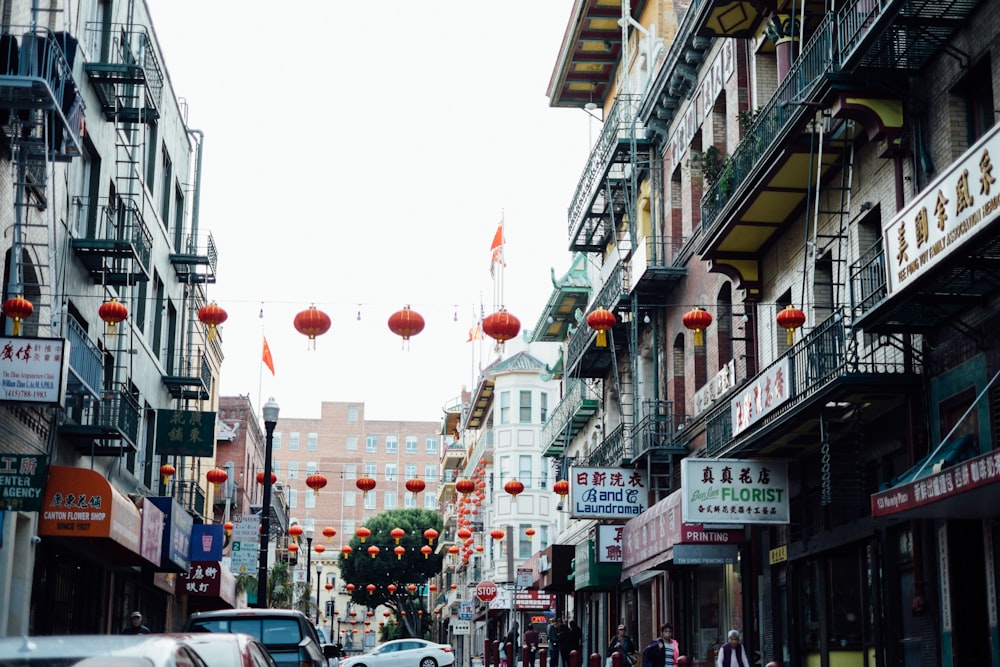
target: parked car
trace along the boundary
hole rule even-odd
[[[399,639],[383,643],[370,652],[342,659],[338,667],[446,667],[455,663],[455,655],[451,646],[447,644],[440,644],[419,639]]]
[[[194,648],[210,667],[278,667],[276,663],[266,647],[254,637],[244,633],[191,633],[178,636],[187,644]]]
[[[330,645],[323,645],[310,619],[302,611],[282,609],[232,609],[194,613],[187,620],[182,631],[193,633],[204,632],[227,633],[236,632],[251,635],[263,644],[278,666],[291,665],[298,667],[326,667],[328,659],[334,657],[334,648]]]
[[[140,635],[67,635],[0,638],[0,666],[35,667],[98,667],[112,664],[116,667],[214,667],[222,663],[215,663],[200,656],[196,649],[181,637],[161,634],[144,634]]]

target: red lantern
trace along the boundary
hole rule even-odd
[[[402,556],[406,551],[405,547],[400,546],[396,546],[393,551],[397,556],[397,560],[401,560]]]
[[[406,481],[405,486],[407,490],[415,494],[422,492],[425,488],[425,483],[422,479],[414,478]]]
[[[318,474],[307,476],[306,485],[314,491],[314,495],[318,495],[320,490],[327,485],[327,479],[325,476]]]
[[[352,584],[347,584],[346,589],[348,593],[352,593],[356,589],[355,585],[351,583]],[[356,616],[357,612],[351,610],[350,615],[352,618]]]
[[[465,496],[475,491],[476,485],[471,479],[462,478],[457,480],[455,485],[457,491]]]
[[[291,553],[296,553],[299,549],[299,548],[298,544],[294,543],[289,544],[287,548],[287,550]]]
[[[554,492],[561,497],[565,497],[569,492],[569,482],[566,480],[558,480],[553,487]]]
[[[778,312],[776,316],[776,323],[787,331],[786,343],[790,346],[794,343],[795,337],[795,330],[801,327],[804,323],[806,319],[805,315],[803,311],[789,304],[786,308]]]
[[[426,560],[429,556],[433,551],[433,550],[430,546],[426,545],[423,545],[420,550],[424,555],[424,556]]]
[[[128,311],[125,305],[113,297],[111,300],[102,304],[99,310],[99,316],[107,325],[107,331],[109,335],[116,335],[117,331],[117,325],[128,317]]]
[[[218,468],[210,469],[206,475],[207,481],[213,484],[215,489],[215,493],[219,494],[221,485],[228,480],[228,475],[225,470]]]
[[[425,530],[423,534],[424,538],[428,540],[432,545],[434,540],[438,537],[438,531],[432,528],[430,528]]]
[[[160,474],[163,480],[163,484],[166,485],[171,477],[176,473],[176,469],[172,465],[168,464],[163,464],[160,468]]]
[[[17,336],[20,334],[21,326],[21,322],[31,316],[34,309],[32,303],[20,295],[18,295],[7,300],[3,303],[2,310],[4,315],[13,319],[12,335]]]
[[[360,490],[366,495],[370,491],[374,489],[376,485],[376,481],[372,478],[366,475],[365,475],[356,480],[356,487]]]
[[[482,553],[484,550],[484,549],[483,545],[476,545],[475,548],[478,553]]]
[[[341,548],[342,555],[343,554],[345,559],[349,558],[350,555],[353,551],[353,547],[346,545]],[[351,588],[348,590],[353,590],[353,585],[349,585]]]
[[[257,483],[262,484],[264,483],[264,472],[258,472],[256,476]],[[272,472],[271,475],[271,484],[276,483],[277,479],[277,475]]]
[[[326,333],[331,328],[331,319],[327,314],[319,310],[312,304],[308,309],[300,312],[295,317],[293,323],[296,330],[307,337],[311,341],[312,349],[315,349],[315,338]]]
[[[417,586],[414,584],[410,584],[407,586],[407,590],[411,593],[411,595],[415,593],[417,590]]]
[[[686,328],[694,331],[694,346],[700,346],[704,344],[703,332],[713,321],[711,314],[695,305],[695,307],[683,316],[682,321]]]
[[[323,529],[322,533],[326,538],[329,543],[334,535],[335,536],[337,533],[336,529],[328,526]]]
[[[361,543],[364,543],[367,538],[371,536],[371,531],[367,527],[361,526],[356,531],[356,536],[360,538]]]
[[[325,585],[325,589],[328,591],[332,590],[334,587],[334,585],[332,583],[328,582]]]
[[[398,527],[390,530],[390,536],[394,539],[396,544],[398,545],[400,541],[406,534],[404,530]]]
[[[519,494],[524,491],[524,484],[515,479],[507,482],[504,486],[504,490],[509,494],[516,497]]]
[[[472,536],[472,532],[465,528],[461,528],[456,533],[457,537],[463,540],[470,538]]]
[[[224,523],[224,529],[226,536],[231,536],[232,532],[234,528],[234,524],[228,521]]]
[[[370,595],[376,590],[376,586],[373,584],[367,584],[366,589]]]
[[[377,556],[380,551],[379,547],[373,545],[368,548],[368,552],[370,555],[373,560],[376,556]]]
[[[536,533],[535,529],[528,527],[525,531],[525,535],[529,537],[533,537]]]
[[[435,592],[438,590],[438,586],[435,584],[430,584],[427,589],[431,592]]]
[[[457,588],[457,584],[454,584],[454,583],[450,585],[450,589],[452,590],[456,590]]]
[[[410,337],[418,334],[423,330],[425,325],[424,318],[418,313],[410,309],[410,305],[406,305],[403,309],[392,314],[388,320],[388,326],[391,331],[402,338],[405,348],[408,343]]]
[[[387,589],[390,594],[394,594],[397,590],[397,586],[394,584],[388,584]],[[384,612],[384,614],[387,618],[390,615],[389,612]]]
[[[449,554],[453,555],[453,556],[459,553],[460,549],[457,545],[453,545],[448,548],[448,550]]]
[[[294,538],[298,538],[302,535],[304,531],[302,526],[298,524],[292,524],[288,530],[288,534]]]
[[[616,316],[601,305],[587,316],[587,322],[590,327],[598,332],[596,343],[596,347],[607,347],[607,331],[611,330],[617,322]]]
[[[325,552],[326,547],[322,544],[320,543],[316,543],[313,548],[316,552],[316,553],[320,554],[324,552]]]
[[[198,317],[200,321],[208,326],[207,340],[211,341],[216,338],[217,327],[225,322],[228,318],[228,313],[214,302],[201,308],[198,313]]]
[[[505,536],[505,532],[500,529],[493,529],[490,533],[491,537],[495,540],[502,540]]]
[[[499,311],[484,318],[482,324],[482,329],[484,333],[497,341],[498,346],[503,346],[504,342],[517,336],[520,331],[520,322],[516,317],[508,313],[505,308],[501,307]]]

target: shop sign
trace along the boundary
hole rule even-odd
[[[624,525],[599,525],[597,528],[597,542],[596,559],[598,563],[622,563],[622,538]]]
[[[790,358],[785,356],[743,387],[730,402],[732,433],[734,437],[759,421],[790,398]]]
[[[166,569],[174,569],[178,571],[187,571],[190,566],[191,537],[194,523],[191,516],[174,498],[167,496],[149,498],[164,514],[166,521],[166,527],[161,550],[161,558],[165,554],[169,565]],[[161,559],[161,567],[165,561]]]
[[[452,618],[450,625],[453,634],[458,635],[471,635],[471,620],[458,619]]]
[[[647,476],[645,470],[630,470],[616,467],[603,468],[572,466],[570,470],[570,518],[622,519],[637,516],[645,510],[648,493]]]
[[[142,503],[142,520],[140,554],[147,560],[157,566],[161,564],[165,517],[164,512],[148,497],[144,497]]]
[[[197,524],[193,526],[191,548],[191,560],[212,561],[222,561],[224,539],[224,526],[220,524]]]
[[[713,405],[717,400],[735,386],[735,360],[730,360],[701,388],[696,391],[693,398],[694,410],[694,416],[697,416]]]
[[[190,571],[179,575],[179,593],[194,597],[215,597],[223,600],[235,607],[235,577],[223,568],[219,561],[192,561]]]
[[[42,510],[42,499],[48,467],[48,456],[33,454],[1,454],[0,459],[0,491],[2,491],[2,509],[9,511],[21,511],[30,512]]]
[[[1000,126],[996,126],[967,151],[895,216],[883,230],[887,280],[887,291],[889,296],[911,283],[958,248],[972,243],[975,236],[993,221],[1000,210],[1000,193],[992,160],[1000,158]]]
[[[0,401],[61,405],[65,390],[68,355],[64,353],[65,340],[52,338],[0,337]]]
[[[508,610],[512,608],[512,593],[511,589],[504,586],[498,586],[496,598],[495,597],[487,603],[487,610]]]
[[[955,464],[938,472],[908,483],[871,495],[871,516],[876,519],[930,504],[984,486],[1000,481],[1000,451],[994,451]]]
[[[156,421],[156,445],[158,454],[167,455],[210,457],[214,455],[215,439],[215,425],[216,413],[212,411],[195,411],[158,409]]]
[[[785,524],[789,522],[787,462],[775,460],[717,459],[686,458],[681,461],[682,499],[682,518],[685,523],[720,524]]]
[[[459,611],[458,618],[461,620],[471,621],[474,614],[473,605],[472,601],[459,601]]]
[[[673,560],[676,565],[724,565],[737,563],[738,551],[738,545],[675,545],[673,549]]]
[[[555,608],[555,599],[553,594],[542,592],[537,589],[520,589],[515,592],[514,601],[516,610],[546,610]]]
[[[50,466],[39,524],[39,535],[78,538],[109,538],[137,555],[140,551],[141,516],[139,511],[127,497],[113,489],[107,479],[98,472],[84,468],[60,466]]]

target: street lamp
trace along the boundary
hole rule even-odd
[[[316,625],[320,626],[320,588],[323,566],[322,562],[318,559],[315,569],[317,577],[316,596]]]
[[[272,454],[273,436],[279,413],[279,407],[272,396],[262,408],[265,430],[265,455],[263,477],[263,494],[261,514],[261,524],[260,547],[258,567],[257,596],[257,608],[267,608],[267,566],[268,546],[270,527],[270,511],[272,488],[271,478],[272,470]]]
[[[304,532],[307,543],[307,557],[305,573],[306,575],[306,582],[304,599],[303,603],[304,611],[308,612],[308,605],[310,598],[309,592],[310,584],[311,561],[312,543],[314,535],[314,526],[310,524],[306,527]]]

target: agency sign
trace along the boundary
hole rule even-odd
[[[39,511],[42,507],[42,499],[48,467],[48,456],[36,454],[0,454],[0,493],[2,493],[2,503],[0,509],[10,511]]]
[[[604,468],[572,466],[570,472],[570,518],[628,519],[639,515],[647,508],[648,488],[646,471],[617,468]]]
[[[682,518],[685,523],[718,524],[785,524],[789,522],[787,462],[774,460],[716,459],[686,458],[681,461],[682,497]]]

